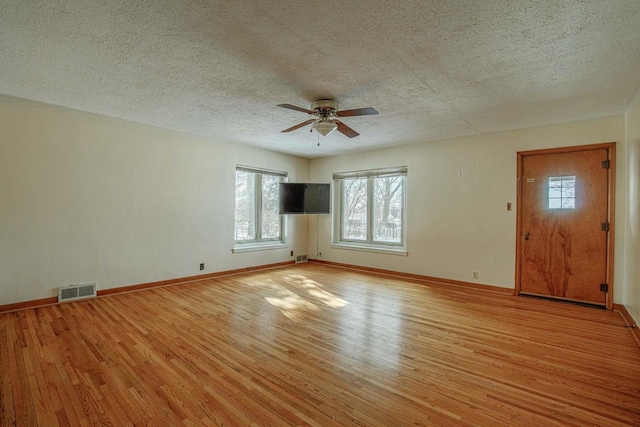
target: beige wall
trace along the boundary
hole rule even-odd
[[[640,89],[625,114],[625,119],[627,154],[627,183],[626,228],[624,244],[625,265],[624,278],[624,304],[636,322],[640,323]]]
[[[439,142],[391,148],[343,156],[311,160],[310,179],[315,182],[330,182],[333,172],[407,165],[409,169],[407,184],[408,204],[408,233],[407,242],[408,256],[393,255],[332,248],[330,244],[331,234],[331,219],[329,215],[320,216],[319,250],[325,260],[499,286],[510,288],[514,287],[515,262],[516,190],[516,152],[526,150],[617,141],[617,161],[624,166],[624,116],[620,115],[611,117],[539,127]],[[624,226],[616,229],[614,301],[622,302],[622,287]],[[617,203],[616,224],[624,225],[624,167],[617,169]],[[316,252],[315,217],[309,221],[309,255],[314,256]],[[506,202],[513,203],[513,211],[506,211]],[[479,280],[472,279],[472,271],[479,271]]]
[[[205,262],[205,273],[291,260],[289,251],[304,252],[307,247],[307,220],[303,217],[290,218],[288,232],[292,237],[291,248],[233,254],[235,164],[239,164],[288,171],[292,181],[308,179],[308,160],[238,145],[215,142],[207,139],[97,115],[6,97],[0,96],[0,305],[53,296],[58,286],[96,281],[101,289],[200,274],[199,263]]]
[[[472,270],[480,273],[477,283],[514,287],[515,250],[516,152],[525,150],[616,141],[618,155],[614,302],[624,303],[638,320],[640,313],[638,202],[640,149],[640,102],[638,94],[626,114],[626,144],[624,115],[367,152],[312,161],[96,115],[8,97],[0,97],[0,305],[52,296],[58,286],[96,281],[101,289],[200,274],[198,263],[206,263],[205,273],[290,260],[289,252],[316,254],[316,221],[302,216],[289,216],[290,249],[232,254],[233,234],[234,166],[240,164],[289,171],[291,181],[329,182],[333,172],[408,165],[408,257],[331,248],[331,216],[320,216],[318,245],[324,259],[334,261],[472,282]],[[513,211],[506,212],[505,203],[513,203]]]

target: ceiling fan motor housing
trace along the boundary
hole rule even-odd
[[[315,111],[322,117],[333,116],[337,112],[338,108],[338,103],[333,100],[321,99],[312,103],[311,108]]]

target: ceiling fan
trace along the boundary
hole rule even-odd
[[[290,132],[310,124],[312,124],[311,131],[316,130],[325,137],[336,129],[347,137],[352,138],[360,134],[340,121],[335,117],[346,117],[366,115],[377,115],[378,113],[375,109],[371,107],[339,111],[338,104],[335,100],[321,99],[311,103],[311,109],[307,109],[288,104],[277,104],[281,107],[306,113],[316,117],[284,130],[281,132]]]

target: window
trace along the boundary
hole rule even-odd
[[[395,250],[402,250],[405,246],[405,206],[406,202],[405,193],[405,180],[407,172],[406,166],[397,168],[343,173],[337,173],[333,176],[336,193],[335,205],[340,207],[334,210],[334,244],[370,248],[381,248]]]
[[[576,205],[575,195],[576,181],[576,176],[556,176],[548,178],[548,205],[549,209],[575,209]]]
[[[284,242],[284,216],[279,215],[279,183],[285,180],[287,174],[283,172],[277,172],[237,166],[236,171],[235,202],[235,244],[271,242]]]

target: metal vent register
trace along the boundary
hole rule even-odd
[[[76,285],[64,286],[58,288],[58,302],[68,301],[93,297],[97,296],[97,283],[89,283],[87,284],[80,284]]]

